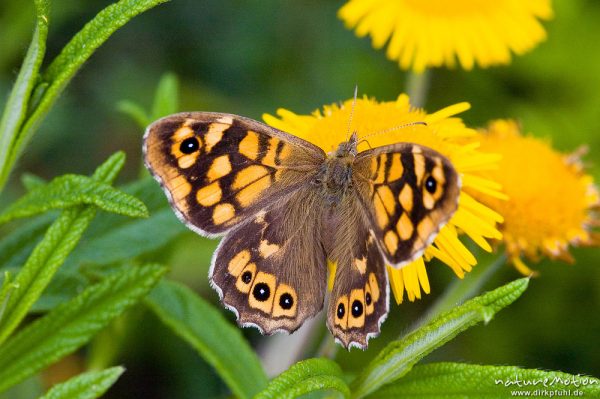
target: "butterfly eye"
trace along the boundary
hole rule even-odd
[[[425,181],[425,188],[430,194],[434,194],[436,192],[437,186],[437,182],[434,177],[430,175],[430,176],[427,177]]]
[[[353,317],[357,318],[361,316],[363,312],[363,307],[362,303],[358,300],[356,300],[352,303],[352,307],[351,312]]]
[[[270,296],[270,289],[268,285],[264,283],[260,283],[256,284],[253,290],[253,295],[255,299],[262,302],[262,301],[266,301]]]
[[[337,316],[340,320],[341,319],[344,317],[345,313],[345,307],[343,303],[339,303],[337,310]]]
[[[184,154],[191,154],[199,150],[199,143],[197,138],[193,137],[189,137],[182,141],[180,147],[180,151]]]
[[[243,273],[241,278],[243,283],[248,284],[252,281],[252,273],[249,271],[247,271]]]
[[[293,298],[289,293],[285,293],[281,295],[279,300],[279,304],[284,310],[288,310],[292,308],[293,304]]]

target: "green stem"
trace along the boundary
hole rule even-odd
[[[506,255],[501,255],[486,266],[481,265],[477,266],[461,280],[456,280],[447,288],[442,296],[429,308],[428,312],[409,329],[409,331],[414,331],[427,323],[442,313],[462,303],[467,299],[472,297],[480,293],[482,287],[499,269],[506,261]]]
[[[431,77],[431,70],[426,70],[421,73],[411,72],[408,73],[406,81],[406,91],[410,98],[410,103],[412,106],[422,108],[425,104],[427,100],[427,96],[429,89]]]

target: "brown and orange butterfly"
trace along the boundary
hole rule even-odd
[[[447,158],[433,150],[416,144],[400,143],[357,152],[358,134],[354,133],[334,151],[328,154],[309,142],[256,121],[236,115],[204,112],[174,114],[154,122],[147,128],[144,138],[145,164],[164,189],[177,216],[193,231],[208,237],[225,235],[213,257],[209,278],[224,305],[235,312],[240,325],[257,327],[264,335],[279,331],[292,332],[323,308],[327,287],[327,261],[336,263],[333,286],[327,307],[327,327],[342,346],[366,348],[369,338],[378,335],[389,308],[389,288],[385,264],[401,267],[420,256],[442,226],[456,210],[460,188],[459,177]]]

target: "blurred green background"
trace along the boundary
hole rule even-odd
[[[356,84],[363,93],[381,100],[392,100],[405,90],[406,74],[372,47],[368,39],[357,39],[335,16],[343,1],[221,1],[173,0],[132,20],[96,52],[69,86],[24,153],[0,202],[1,207],[24,192],[18,178],[27,171],[48,179],[64,173],[89,173],[113,151],[125,149],[129,160],[121,184],[140,177],[142,132],[129,117],[117,111],[117,102],[128,99],[149,107],[158,81],[165,71],[175,72],[180,81],[180,109],[229,112],[260,119],[262,113],[274,113],[279,106],[304,114],[326,104],[350,98]],[[469,125],[479,126],[496,117],[518,118],[528,133],[549,138],[560,151],[570,152],[585,144],[590,150],[586,160],[591,174],[600,182],[600,1],[589,0],[554,0],[556,18],[546,23],[549,39],[529,54],[516,58],[510,66],[467,72],[460,70],[434,70],[425,109],[432,111],[463,100],[472,103],[472,109],[461,116]],[[489,325],[474,327],[426,359],[550,369],[600,376],[600,253],[599,249],[575,249],[576,265],[546,262],[534,266],[542,273],[516,303],[500,313]],[[227,390],[206,364],[151,316],[140,310],[129,317],[125,343],[117,358],[128,370],[110,393],[114,397],[203,397],[227,395]],[[0,5],[0,103],[4,103],[18,71],[32,32],[34,10],[29,1],[1,0]],[[428,268],[433,293],[421,301],[393,306],[380,338],[372,340],[367,352],[338,352],[338,358],[346,370],[360,369],[378,350],[413,324],[455,277],[449,268],[434,263]],[[208,285],[206,274],[215,243],[184,230],[153,257],[173,267],[172,277],[185,281],[214,303],[218,297]],[[52,59],[81,27],[110,1],[93,0],[82,2],[56,0],[51,11],[47,61]],[[515,270],[505,266],[485,287],[492,288],[518,277]],[[269,342],[253,330],[244,333],[259,346]]]

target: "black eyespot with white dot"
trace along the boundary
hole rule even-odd
[[[431,175],[427,177],[425,181],[425,188],[430,194],[434,194],[436,192],[437,188],[437,183],[436,179],[432,176]]]
[[[365,296],[365,302],[367,306],[371,305],[372,299],[371,295],[368,291]]]
[[[259,283],[254,286],[253,293],[253,295],[255,299],[261,302],[268,300],[270,296],[270,289],[268,285],[264,283]]]
[[[245,284],[249,284],[252,280],[252,272],[248,271],[246,271],[242,274],[241,279],[241,281]]]
[[[195,137],[189,137],[187,138],[181,142],[180,147],[180,151],[184,154],[191,154],[199,150],[199,143],[197,138]]]
[[[282,309],[287,310],[291,309],[293,307],[294,301],[292,295],[288,293],[284,293],[280,296],[279,300],[279,304]]]
[[[337,309],[337,315],[338,319],[342,319],[344,317],[345,313],[345,307],[343,303],[339,303]]]
[[[358,300],[354,300],[352,304],[351,311],[352,316],[355,318],[356,318],[360,317],[363,313],[363,306],[362,302]]]

